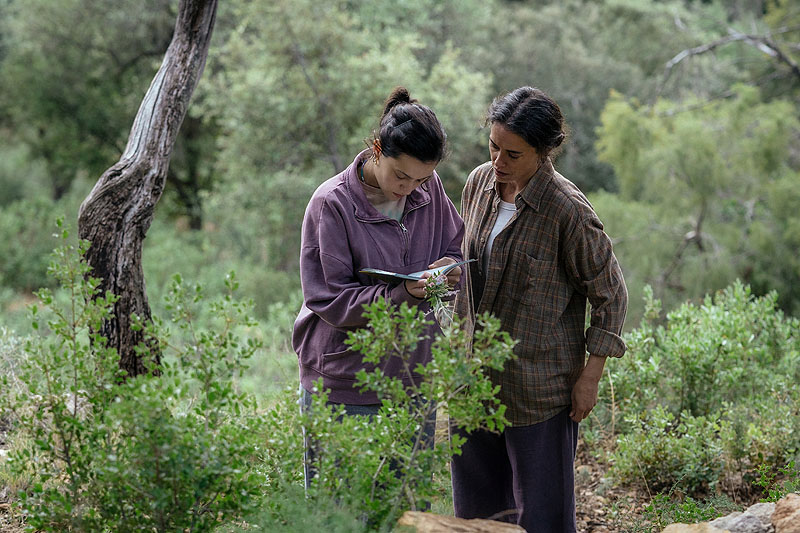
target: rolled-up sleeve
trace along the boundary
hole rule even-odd
[[[577,224],[571,234],[566,249],[566,267],[575,287],[585,294],[591,306],[590,325],[586,332],[586,348],[591,355],[620,357],[626,352],[626,346],[621,337],[622,330],[627,310],[628,295],[621,268],[613,252],[611,240],[604,231],[600,220],[593,213]]]

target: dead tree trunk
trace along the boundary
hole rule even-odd
[[[119,352],[120,366],[131,377],[146,372],[143,358],[133,349],[145,340],[142,332],[131,329],[131,318],[133,314],[149,322],[152,315],[146,295],[142,264],[142,244],[153,218],[154,210],[164,188],[170,158],[177,134],[185,116],[190,99],[204,68],[217,10],[217,0],[181,0],[173,36],[161,66],[142,101],[131,130],[126,148],[119,161],[104,173],[80,207],[78,225],[80,238],[90,241],[87,261],[93,270],[92,275],[101,280],[100,292],[110,291],[119,297],[112,318],[103,324],[101,332]],[[151,354],[156,363],[160,362],[159,348],[153,345]]]

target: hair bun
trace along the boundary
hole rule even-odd
[[[392,109],[398,105],[405,104],[416,103],[416,101],[411,98],[408,90],[404,86],[399,86],[394,89],[385,102],[382,116],[386,116]]]
[[[555,138],[553,142],[553,147],[557,147],[561,145],[565,138],[565,134],[562,130]]]

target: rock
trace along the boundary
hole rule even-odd
[[[707,523],[693,524],[689,525],[689,524],[676,523],[671,525],[664,529],[662,533],[729,533],[728,530],[716,528]]]
[[[732,515],[719,518],[708,524],[719,529],[728,530],[732,533],[772,533],[772,525],[768,522],[764,522],[757,516],[746,512],[744,513],[735,513],[736,516]]]
[[[716,528],[707,523],[693,524],[690,525],[679,523],[668,525],[661,533],[731,533],[728,530]]]
[[[758,503],[749,507],[744,513],[758,517],[765,526],[772,526],[771,518],[776,506],[775,503]]]
[[[398,526],[410,527],[418,533],[517,533],[526,531],[521,527],[513,524],[482,519],[464,519],[421,512],[407,511],[401,517],[398,522]]]
[[[775,528],[775,533],[800,533],[800,495],[796,494],[789,494],[776,503],[775,510],[772,516],[772,523]]]
[[[712,526],[721,529],[726,529],[733,533],[773,533],[774,529],[771,522],[771,516],[775,508],[775,504],[769,503],[759,503],[753,505],[743,512],[735,512],[723,517],[718,518],[708,523]]]
[[[743,515],[745,513],[736,511],[726,516],[720,517],[708,523],[709,524],[720,529],[727,529],[729,524],[736,518]]]

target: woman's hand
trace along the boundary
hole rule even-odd
[[[597,403],[599,381],[602,375],[606,357],[590,355],[586,365],[573,388],[571,397],[572,403],[569,415],[573,421],[578,422],[586,418]]]
[[[447,272],[447,282],[450,287],[454,287],[459,281],[463,270],[458,266]],[[443,257],[428,266],[428,269],[432,269],[446,266],[457,262],[453,257]]]
[[[404,281],[407,292],[417,299],[424,300],[426,297],[426,293],[425,286],[428,278],[424,277],[422,280],[416,281],[408,280]]]

